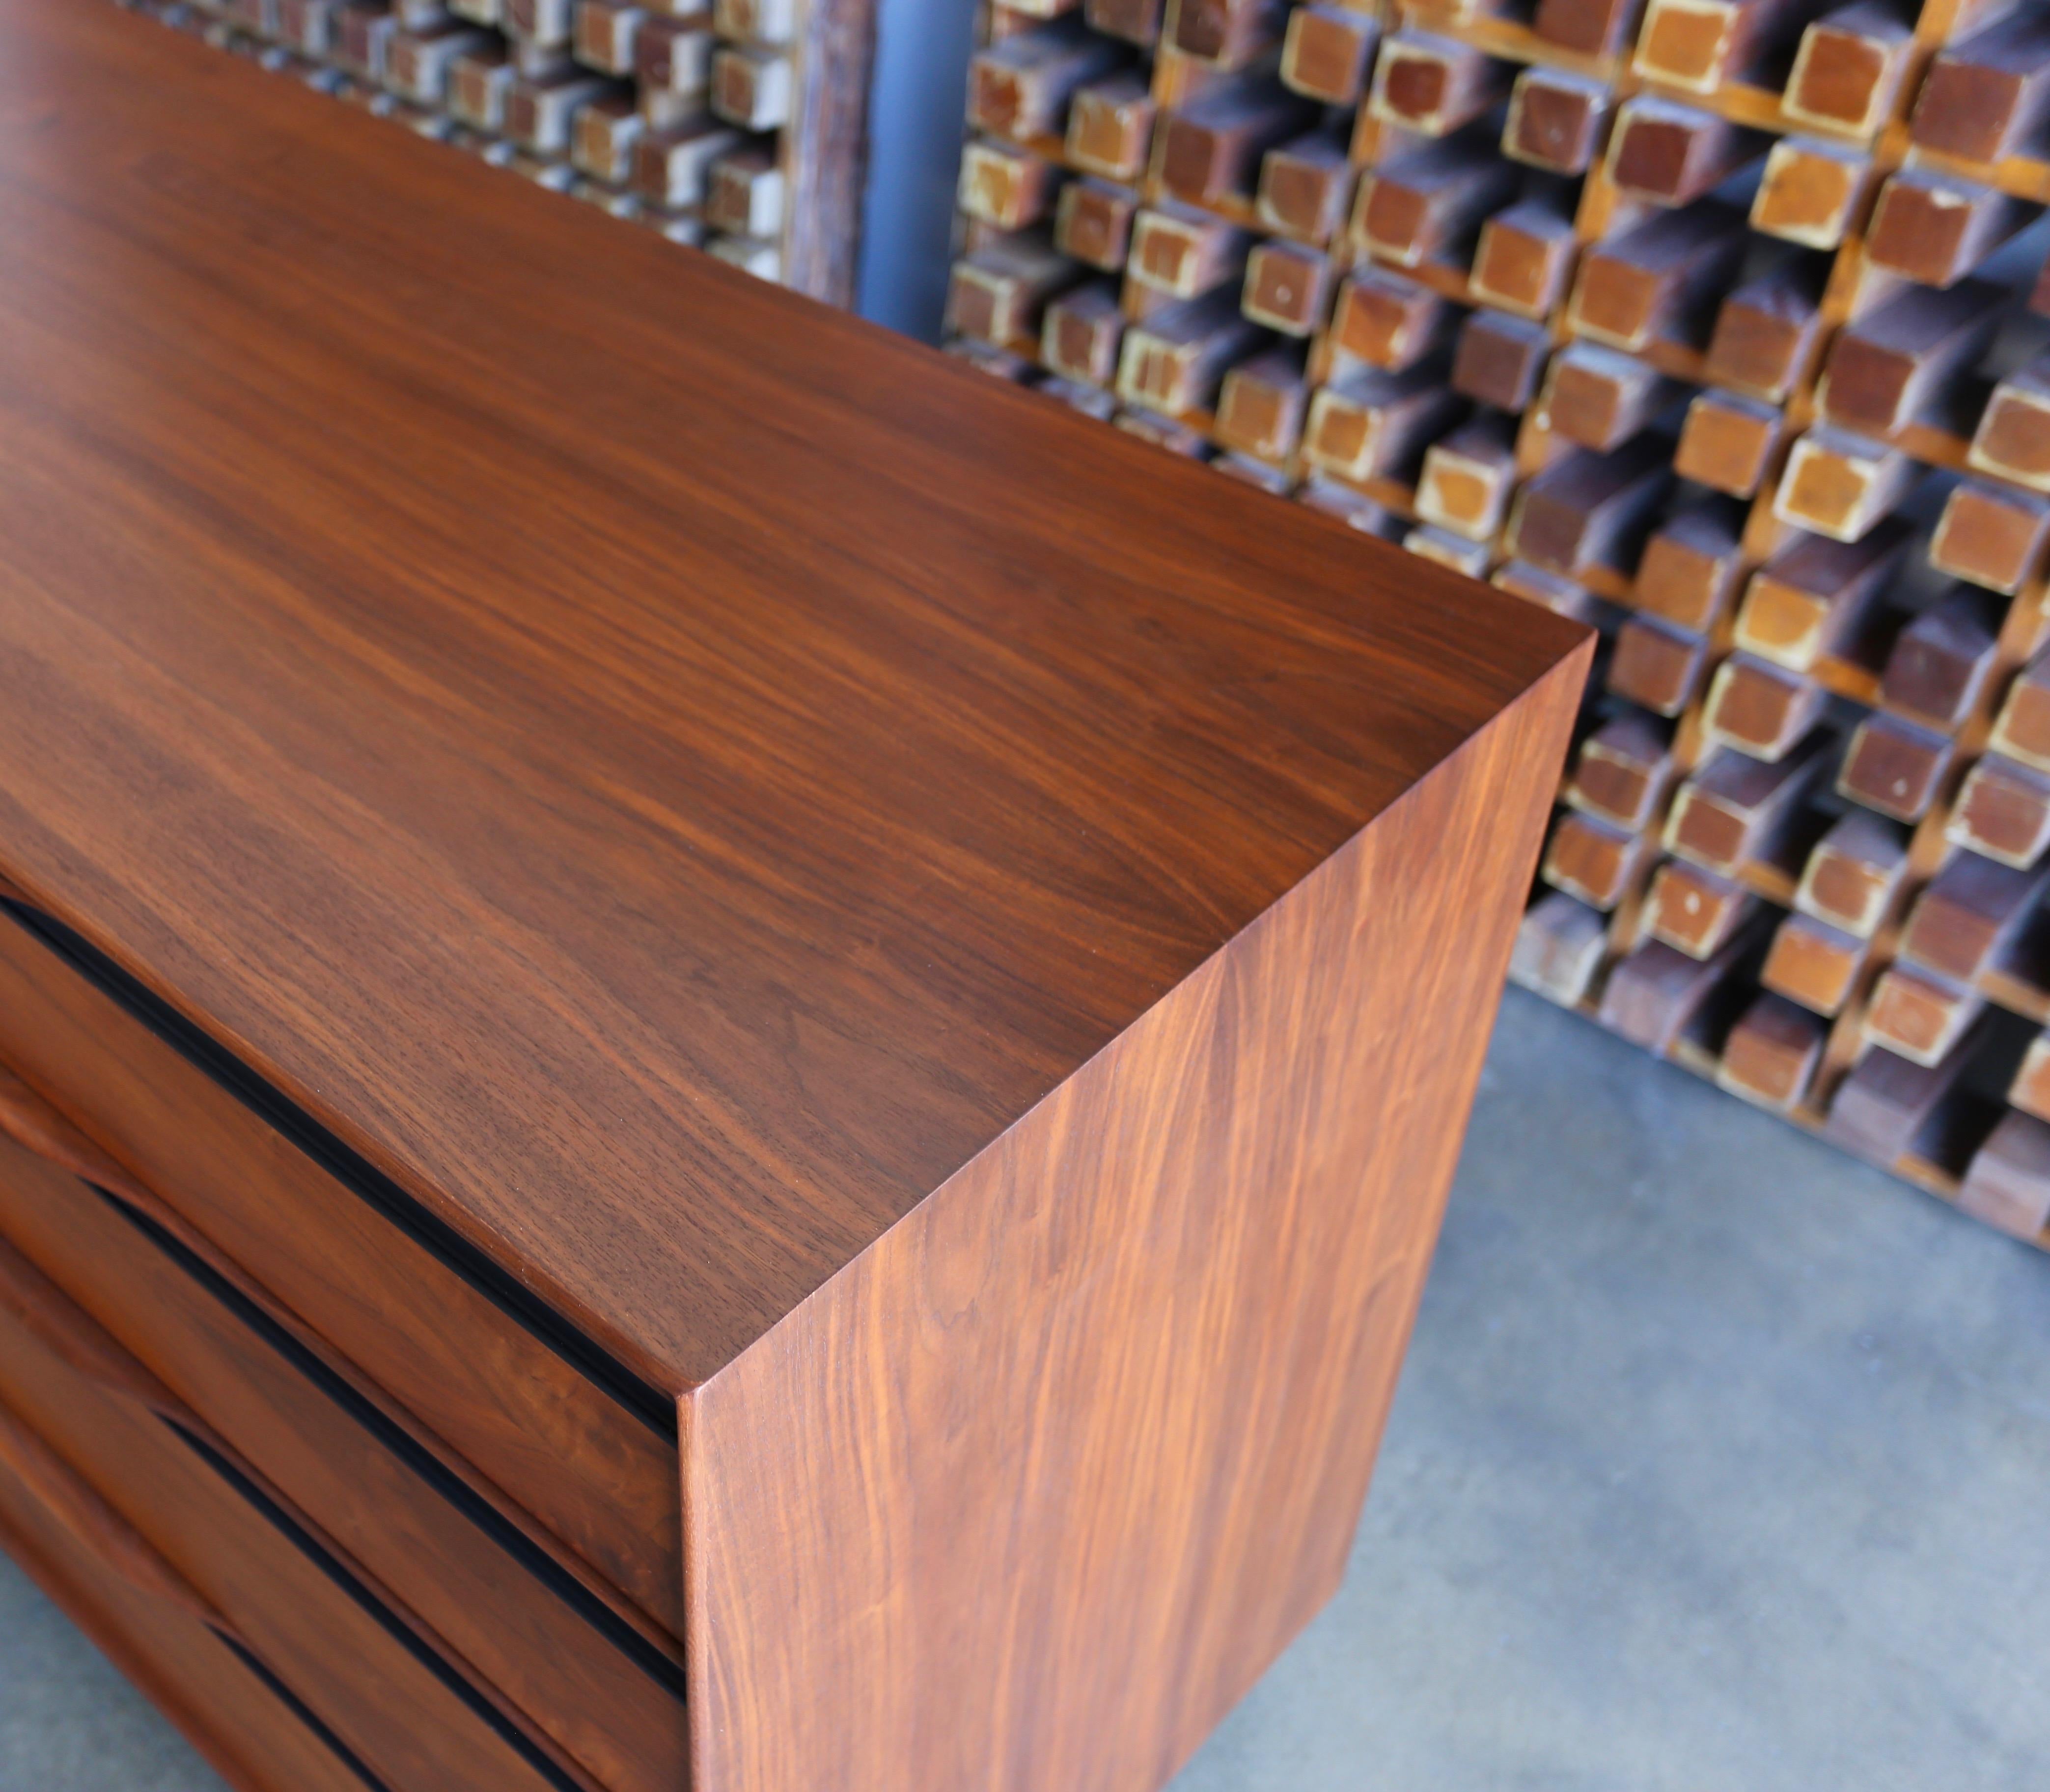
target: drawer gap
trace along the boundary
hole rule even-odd
[[[173,1418],[157,1415],[161,1423],[248,1506],[275,1530],[543,1778],[562,1792],[585,1792],[585,1788],[567,1773],[463,1677],[446,1662],[272,1498],[204,1438]]]
[[[239,1289],[155,1220],[98,1184],[88,1184],[96,1195],[179,1270],[399,1460],[433,1492],[453,1507],[579,1618],[680,1702],[688,1697],[685,1669],[653,1646],[406,1431]]]
[[[668,1442],[679,1437],[674,1402],[527,1290],[451,1227],[289,1098],[64,923],[27,904],[0,895],[0,910],[166,1044],[384,1216],[581,1375]]]
[[[253,1652],[231,1634],[218,1626],[209,1626],[214,1637],[370,1792],[392,1792],[392,1789],[338,1735]]]

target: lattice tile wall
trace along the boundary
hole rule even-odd
[[[853,301],[875,0],[122,0],[316,88],[363,105],[770,279],[839,305]]]
[[[1227,0],[1044,0],[988,6],[972,78],[949,322],[953,346],[994,373],[1600,627],[1608,643],[1514,963],[1517,980],[2021,1236],[2050,1243],[2050,652],[2044,651],[2050,480],[2050,5],[1870,0],[1515,0],[1284,6]]]

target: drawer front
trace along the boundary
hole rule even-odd
[[[0,1056],[251,1278],[657,1622],[682,1634],[680,1481],[673,1408],[562,1327],[369,1166],[60,927],[10,901],[0,907]]]
[[[183,1405],[10,1247],[0,1246],[0,1450],[17,1466],[40,1444],[53,1466],[41,1478],[46,1489],[70,1479],[82,1494],[73,1507],[111,1509],[101,1532],[131,1532],[141,1540],[144,1566],[158,1559],[209,1622],[288,1689],[391,1792],[589,1792],[594,1782],[555,1760],[492,1700],[436,1653],[302,1520],[236,1461]]]
[[[617,1792],[672,1792],[688,1778],[682,1665],[634,1631],[145,1209],[0,1138],[0,1233],[446,1643],[598,1779]]]
[[[111,1513],[82,1521],[76,1488],[70,1498],[57,1486],[69,1474],[12,1414],[0,1409],[0,1545],[234,1785],[255,1792],[378,1792],[366,1768],[272,1673],[210,1621],[194,1594],[166,1589],[162,1575],[136,1574],[139,1538],[108,1534]]]

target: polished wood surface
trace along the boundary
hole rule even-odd
[[[0,915],[0,1069],[16,1072],[90,1134],[89,1139],[56,1138],[49,1126],[27,1125],[0,1076],[0,1130],[77,1174],[122,1190],[218,1251],[567,1548],[675,1636],[682,1634],[675,1441],[618,1401],[465,1275],[334,1176],[25,929]],[[92,1154],[115,1161],[113,1175]]]
[[[1322,517],[1273,527],[1268,502],[707,261],[697,262],[343,108],[310,107],[255,71],[107,7],[0,0],[0,872],[176,1006],[649,1383],[680,1393],[715,1375],[1573,652],[1578,633],[1544,613],[1388,553]]]
[[[0,1306],[20,1281],[3,1274],[17,1249],[119,1343],[109,1359],[144,1370],[255,1467],[386,1588],[402,1588],[408,1610],[453,1653],[469,1662],[612,1792],[673,1792],[688,1780],[682,1666],[645,1645],[362,1400],[139,1207],[8,1141],[0,1141]],[[681,1574],[672,1553],[664,1561],[679,1587]]]
[[[394,1790],[1153,1792],[1336,1586],[1355,1527],[1593,643],[1584,629],[1152,453],[947,361],[647,240],[118,14],[39,0],[0,4],[0,1395],[24,1499],[157,1604],[245,1650]],[[1201,111],[1191,180],[1245,174],[1237,116]],[[1202,340],[1165,313],[1144,377],[1202,380]],[[290,1761],[231,1713],[266,1786]]]
[[[694,1763],[699,1792],[771,1792],[824,1786],[871,1792],[1114,1792],[1161,1785],[1339,1583],[1429,1259],[1583,667],[1564,666],[1253,925],[725,1374],[684,1402]]]
[[[341,1753],[224,1638],[187,1613],[142,1592],[64,1525],[26,1483],[0,1464],[0,1544],[127,1678],[171,1720],[236,1792],[364,1792],[364,1781]]]
[[[32,1320],[16,1291],[35,1271],[0,1251],[0,1462],[60,1527],[154,1603],[197,1618],[258,1659],[394,1792],[598,1792],[599,1784],[530,1736],[489,1692],[418,1647],[395,1614],[297,1514],[253,1478],[168,1391],[138,1399],[138,1366],[116,1381],[88,1360],[114,1348],[103,1333],[67,1345],[53,1340],[56,1327],[97,1333],[85,1317],[45,1284]]]

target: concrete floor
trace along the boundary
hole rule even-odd
[[[2050,1783],[2050,1262],[1512,990],[1347,1586],[1174,1784],[1175,1792],[2034,1792]],[[0,1792],[197,1792],[219,1783],[25,1581],[0,1564]]]

